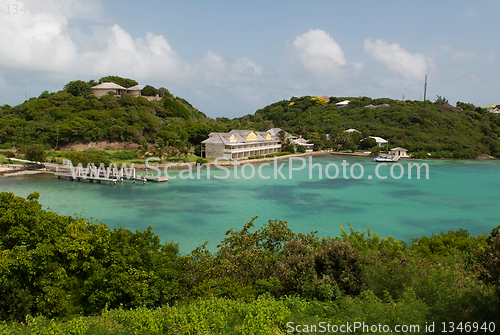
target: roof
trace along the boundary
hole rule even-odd
[[[496,107],[496,104],[489,104],[484,106],[481,108],[489,109],[491,108],[492,109]]]
[[[348,133],[357,132],[361,133],[361,132],[355,129],[351,128],[350,129],[343,131]]]
[[[274,140],[274,141],[278,140],[277,134],[283,129],[280,128],[273,128],[265,132],[249,130],[232,130],[228,133],[214,132],[209,133],[209,138],[200,143],[220,143],[229,144],[263,142]],[[247,136],[254,133],[257,137],[253,140],[248,140]],[[285,131],[286,136],[292,140],[297,138],[286,132]],[[230,138],[233,134],[235,136],[235,140],[231,143]],[[271,138],[268,140],[266,136],[271,135]],[[308,140],[302,139],[304,141]]]
[[[348,105],[348,103],[351,101],[347,100],[344,100],[344,101],[336,103],[337,106],[341,106]]]
[[[396,148],[389,149],[392,151],[407,151],[409,150],[400,147],[396,147]]]
[[[123,90],[127,90],[126,88],[120,85],[110,82],[106,82],[92,87],[92,89],[109,89],[113,90],[118,89]]]
[[[324,102],[328,103],[330,100],[328,96],[324,95],[325,96],[319,97],[324,100],[326,101]]]
[[[369,136],[369,138],[372,138],[376,140],[376,143],[388,143],[388,141],[380,137],[373,136]]]
[[[139,91],[141,90],[146,86],[140,85],[139,84],[128,88],[127,89],[127,90],[132,91]]]

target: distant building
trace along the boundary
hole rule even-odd
[[[110,82],[106,82],[92,87],[93,92],[96,97],[100,97],[106,95],[110,92],[113,92],[115,96],[120,96],[123,94],[128,94],[137,97],[142,96],[141,92],[144,87],[143,85],[137,85],[127,88],[124,87],[115,83]],[[159,100],[161,99],[158,95],[155,97],[151,97],[143,96],[149,100]]]
[[[495,108],[489,111],[491,112],[489,113],[500,114],[500,109],[499,108]]]
[[[356,132],[361,133],[361,132],[355,129],[351,128],[349,129],[344,131],[344,132],[349,133]]]
[[[388,144],[388,141],[380,137],[373,136],[369,136],[369,138],[371,138],[375,139],[376,143],[376,146],[380,147],[384,146]]]
[[[384,104],[376,105],[370,104],[363,107],[373,109],[378,108],[383,108],[390,107],[390,105],[385,103]]]
[[[489,104],[482,107],[482,108],[486,109],[490,111],[496,108],[497,105],[495,104]]]
[[[144,89],[145,86],[141,85],[136,85],[129,88],[128,88],[126,93],[136,97],[141,96],[141,92],[143,88]]]
[[[406,149],[399,147],[395,147],[397,148],[390,149],[390,154],[394,156],[398,156],[401,158],[409,158],[408,152],[407,149]]]
[[[344,101],[336,103],[336,106],[341,108],[348,105],[351,102],[348,100],[344,100]]]
[[[324,95],[325,96],[319,97],[325,101],[325,104],[329,103],[330,99],[328,96]]]
[[[110,82],[106,82],[92,87],[93,92],[96,97],[100,97],[108,94],[108,92],[112,92],[116,95],[119,96],[124,93],[128,90],[124,87],[120,85]]]
[[[310,141],[303,138],[300,135],[299,138],[293,139],[292,138],[291,142],[294,146],[294,149],[296,152],[299,146],[303,146],[306,148],[306,152],[310,152],[313,151],[314,144],[308,142]]]
[[[209,133],[209,138],[201,142],[201,153],[203,158],[221,158],[229,160],[246,158],[252,156],[265,155],[273,153],[281,152],[282,142],[278,134],[283,129],[277,128],[273,128],[265,132],[259,132],[251,130],[232,130],[228,133],[215,132]],[[297,137],[285,132],[285,138],[289,138],[296,150],[300,144],[305,146],[307,151],[313,151],[313,144],[301,137]]]
[[[250,130],[232,130],[228,133],[213,132],[209,134],[209,138],[201,142],[201,154],[203,158],[209,158],[237,159],[246,158],[251,156],[264,155],[281,151],[281,141],[277,135],[276,128],[265,132],[258,132]]]

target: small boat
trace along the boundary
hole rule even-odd
[[[386,155],[384,156],[380,155],[382,156],[375,157],[373,160],[373,161],[378,162],[395,162],[399,161],[400,157],[401,156]]]

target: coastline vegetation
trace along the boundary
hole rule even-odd
[[[265,131],[274,127],[279,127],[294,135],[302,136],[315,144],[315,150],[330,149],[354,152],[358,149],[369,150],[373,148],[368,141],[362,141],[369,136],[378,136],[387,139],[392,147],[398,146],[406,148],[416,158],[474,158],[482,154],[500,157],[500,116],[469,103],[457,102],[455,107],[450,106],[446,98],[437,95],[436,101],[401,101],[384,98],[374,99],[367,97],[330,97],[327,103],[324,99],[311,96],[297,97],[273,103],[246,116],[230,119],[223,117],[212,119],[194,107],[185,99],[173,95],[165,88],[157,89],[149,85],[144,88],[141,97],[127,95],[117,96],[110,94],[98,98],[92,94],[91,86],[108,80],[127,87],[137,84],[135,80],[108,75],[98,81],[92,80],[88,82],[78,80],[70,82],[59,92],[42,92],[38,98],[31,98],[18,106],[0,105],[0,149],[13,149],[22,152],[34,145],[41,145],[46,149],[68,148],[77,143],[104,142],[123,143],[123,148],[128,144],[133,144],[144,153],[155,151],[167,159],[182,156],[186,161],[192,155],[200,156],[200,143],[212,132],[226,132],[232,129],[246,129]],[[341,108],[336,107],[336,103],[348,99],[350,104]],[[292,151],[293,147],[285,143],[284,151]],[[356,128],[359,132],[345,133],[348,128]],[[146,96],[157,96],[159,100],[148,100]]]
[[[339,325],[355,321],[393,326],[402,324],[423,326],[434,321],[438,332],[443,322],[476,322],[480,325],[497,322],[500,308],[500,226],[493,227],[490,233],[473,236],[463,229],[413,239],[407,242],[388,237],[381,237],[368,229],[362,232],[343,228],[341,237],[317,237],[316,232],[297,234],[290,230],[286,222],[274,220],[255,228],[255,217],[240,229],[230,229],[214,252],[201,245],[187,255],[180,254],[177,244],[172,241],[162,242],[150,228],[134,232],[123,228],[110,230],[104,223],[63,215],[42,208],[36,192],[24,198],[3,191],[0,195],[0,334],[278,334],[288,331],[288,323],[311,325],[321,322]]]

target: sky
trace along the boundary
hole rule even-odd
[[[90,80],[112,75],[135,79],[141,84],[167,88],[172,94],[183,98],[210,117],[238,117],[249,114],[274,102],[306,95],[317,96],[362,97],[422,100],[424,91],[424,78],[428,75],[427,100],[434,100],[437,95],[447,98],[453,106],[458,100],[481,106],[492,103],[500,104],[500,28],[499,24],[500,0],[456,1],[398,0],[360,1],[335,1],[256,0],[243,2],[222,0],[202,1],[197,0],[173,1],[28,0],[24,1],[0,0],[0,104],[18,105],[28,97],[37,97],[45,90],[56,93],[72,80]]]

